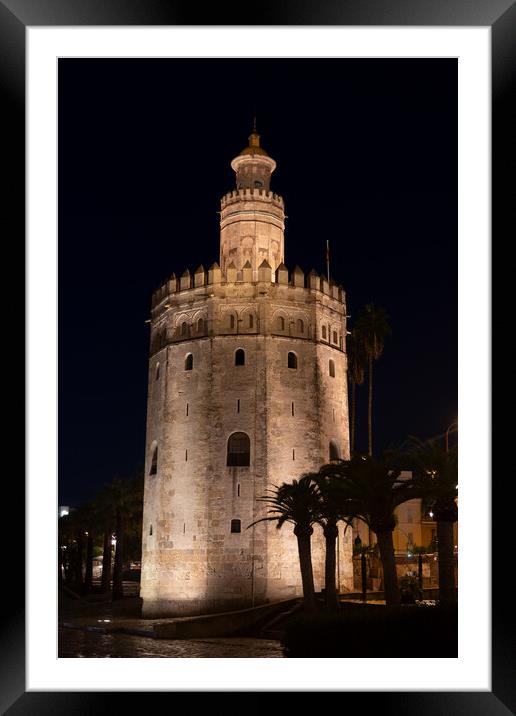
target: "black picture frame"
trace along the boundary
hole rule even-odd
[[[511,222],[515,191],[514,129],[516,117],[510,101],[515,96],[516,6],[509,0],[424,0],[354,0],[284,1],[263,0],[258,7],[241,3],[214,3],[203,9],[193,2],[117,0],[0,0],[0,85],[4,132],[4,179],[2,220],[11,249],[18,248],[23,260],[25,227],[25,30],[27,26],[105,25],[301,25],[482,26],[491,28],[492,46],[492,231],[498,252],[493,267],[499,270],[498,285],[509,286],[509,261],[504,259],[503,250],[515,232]],[[509,528],[513,504],[505,496],[506,484],[512,476],[493,467],[492,496],[493,500],[492,609],[492,692],[346,692],[341,708],[358,708],[398,714],[441,714],[494,716],[516,712],[514,618],[511,594],[505,581],[511,560]],[[25,692],[24,566],[14,558],[9,565],[8,587],[5,583],[9,607],[3,609],[2,646],[3,655],[0,679],[0,706],[3,714],[96,714],[123,708],[121,697],[130,697],[133,709],[151,697],[171,698],[169,693],[71,692]],[[8,503],[19,506],[25,503],[24,484],[18,469],[15,479],[10,480]],[[492,437],[492,456],[508,448],[509,420],[503,422]],[[492,296],[493,326],[501,324],[502,305],[509,299],[504,290],[504,301]],[[18,520],[16,535],[16,555],[23,555],[23,532]],[[495,390],[492,407],[497,407]]]

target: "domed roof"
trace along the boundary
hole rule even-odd
[[[257,132],[253,131],[249,137],[249,145],[242,150],[238,155],[256,155],[269,156],[267,152],[260,146],[260,136]]]

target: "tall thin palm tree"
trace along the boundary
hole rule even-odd
[[[325,602],[327,610],[332,611],[338,609],[338,597],[336,581],[336,541],[338,537],[338,521],[343,520],[349,525],[352,520],[352,515],[347,515],[347,493],[341,479],[334,476],[319,472],[311,476],[317,487],[319,500],[317,506],[316,521],[321,525],[325,539]]]
[[[455,581],[454,552],[454,524],[458,519],[458,449],[456,445],[449,450],[443,450],[435,440],[423,441],[412,437],[412,449],[407,457],[414,467],[414,478],[419,484],[423,497],[431,502],[437,529],[438,570],[439,578],[439,592],[440,602],[453,605],[457,600]]]
[[[374,361],[378,360],[382,354],[386,337],[391,333],[387,312],[384,308],[376,306],[372,303],[368,303],[360,312],[355,323],[355,328],[367,366],[368,378],[368,455],[373,456],[372,417],[373,389],[373,367]]]
[[[278,530],[287,522],[294,525],[294,533],[297,539],[298,551],[303,591],[304,608],[308,611],[314,611],[316,607],[311,551],[311,537],[316,520],[318,503],[319,499],[316,486],[311,475],[307,474],[296,480],[276,486],[272,490],[268,490],[268,494],[259,498],[269,506],[268,515],[253,522],[248,528],[260,522],[267,521],[275,521]]]
[[[399,606],[400,600],[392,533],[396,526],[395,509],[402,503],[419,496],[415,486],[412,481],[400,478],[400,470],[393,467],[392,462],[385,457],[375,458],[368,456],[355,455],[350,460],[324,465],[319,473],[341,480],[342,489],[347,495],[346,511],[349,515],[363,520],[376,535],[383,568],[385,600],[388,606]]]
[[[355,450],[356,412],[356,387],[364,383],[365,375],[365,358],[361,342],[359,330],[354,330],[346,336],[347,370],[348,381],[350,389],[351,398],[350,411],[350,450],[352,456]]]

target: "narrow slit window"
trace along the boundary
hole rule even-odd
[[[231,313],[229,323],[231,331],[232,330],[235,328],[235,316],[232,314]]]
[[[237,484],[237,497],[240,497],[240,484]]]
[[[189,414],[189,405],[187,402],[186,407],[186,416],[190,415]]]
[[[149,536],[152,536],[153,534],[153,529],[152,524],[150,524],[149,531]]]
[[[285,321],[284,317],[280,316],[278,318],[278,326],[279,330],[284,331],[285,329]]]
[[[187,335],[187,323],[185,322],[183,322],[181,326],[181,335],[183,336]]]
[[[329,362],[329,373],[330,377],[335,377],[335,364],[333,359],[330,359]]]
[[[322,339],[326,340],[327,338],[326,326],[323,325],[322,328]]]
[[[295,449],[293,449],[292,452],[292,459],[295,460]]]
[[[249,328],[253,328],[254,326],[254,318],[253,314],[249,314]]]
[[[186,530],[186,523],[184,523],[183,526],[183,534],[185,534]]]
[[[186,448],[185,453],[185,461],[188,461],[188,451]]]
[[[193,368],[193,354],[189,353],[185,358],[185,371],[191,371]]]
[[[245,365],[245,351],[242,349],[237,349],[235,353],[235,364],[236,366],[240,366]]]
[[[291,405],[291,413],[293,417],[295,414],[295,409],[294,402],[292,402]]]
[[[337,332],[335,331],[333,331],[333,343],[337,344],[338,340],[337,336]]]
[[[237,399],[237,413],[241,412],[240,411],[240,399]]]
[[[297,357],[295,353],[293,352],[289,352],[288,354],[288,358],[287,362],[288,364],[288,368],[295,369],[297,369]]]
[[[241,533],[241,520],[237,519],[233,519],[232,521],[231,519],[231,533]]]
[[[151,465],[149,473],[150,475],[154,475],[157,474],[157,468],[158,452],[158,448],[159,447],[155,446],[152,452]]]

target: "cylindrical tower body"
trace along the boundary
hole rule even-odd
[[[289,524],[278,530],[273,522],[252,523],[266,515],[267,505],[258,499],[275,485],[290,481],[336,457],[349,457],[345,340],[346,316],[344,291],[313,273],[306,277],[297,267],[290,276],[280,260],[275,276],[265,258],[258,265],[248,257],[240,266],[232,259],[222,271],[216,264],[206,273],[201,266],[193,277],[185,273],[179,282],[174,277],[154,294],[152,311],[144,501],[141,593],[145,616],[200,614],[241,608],[302,594],[296,539]],[[352,589],[352,535],[339,530],[337,579],[341,590]],[[315,527],[312,552],[316,590],[324,587],[324,542],[321,529]],[[221,216],[221,246],[225,230]]]

